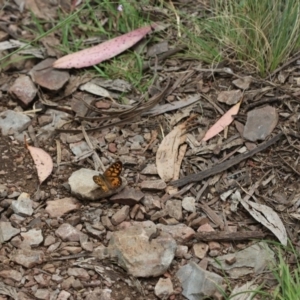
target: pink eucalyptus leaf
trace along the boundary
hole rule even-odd
[[[51,156],[46,152],[43,149],[31,146],[29,146],[26,140],[25,135],[24,137],[25,147],[28,149],[34,161],[37,171],[40,184],[52,173],[53,167],[53,162]]]
[[[61,68],[65,69],[74,68],[81,68],[90,66],[95,65],[101,62],[109,59],[118,55],[131,47],[139,41],[157,25],[153,24],[150,26],[146,26],[135,30],[118,37],[109,40],[91,48],[85,49],[75,53],[67,55],[57,60],[53,64],[53,68]]]
[[[241,101],[237,103],[231,108],[214,124],[206,133],[202,141],[206,141],[210,139],[222,131],[229,125],[230,125],[233,120],[233,118],[232,116],[237,114],[239,110],[241,102]]]

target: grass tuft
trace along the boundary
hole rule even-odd
[[[194,42],[190,44],[190,52],[194,57],[198,56],[199,59],[211,62],[224,59],[228,59],[233,62],[237,62],[242,65],[255,70],[262,76],[266,76],[273,71],[283,62],[300,49],[300,0],[277,0],[271,1],[249,0],[236,1],[220,0],[215,0],[209,12],[202,18],[194,18],[188,25],[193,24],[192,30],[186,28],[186,32],[191,31],[195,38],[190,38],[191,34],[186,35]]]

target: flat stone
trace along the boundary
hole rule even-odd
[[[0,114],[0,128],[2,132],[2,135],[16,135],[24,131],[30,125],[31,121],[31,119],[23,113],[17,112],[11,110],[7,110],[1,113]]]
[[[47,247],[55,243],[56,242],[56,238],[55,237],[51,235],[47,235],[44,242],[44,246]]]
[[[169,233],[179,244],[183,244],[187,242],[193,238],[195,234],[195,231],[191,228],[185,225],[186,224],[169,225],[157,224],[157,228],[162,229],[162,231]]]
[[[242,91],[240,90],[233,90],[229,91],[221,91],[218,95],[217,100],[220,102],[225,103],[229,105],[233,105],[240,101],[242,97]]]
[[[72,295],[70,293],[64,290],[62,291],[58,294],[58,296],[57,300],[65,300],[70,299],[68,298]]]
[[[105,140],[109,143],[110,143],[114,142],[117,136],[115,133],[111,132],[109,132],[109,133],[105,135]]]
[[[37,289],[35,293],[34,292],[34,296],[38,299],[45,300],[50,299],[50,291],[49,293],[48,289]]]
[[[170,295],[174,292],[172,282],[170,278],[160,278],[158,282],[155,286],[154,291],[156,296],[161,299],[168,299]]]
[[[52,91],[56,91],[62,88],[68,81],[70,76],[68,72],[63,70],[60,70],[52,68],[52,65],[55,60],[56,59],[49,58],[45,60],[36,65],[32,69],[29,73],[33,81],[37,84]]]
[[[22,278],[23,277],[21,273],[15,270],[9,269],[11,270],[1,270],[0,273],[0,277],[7,279],[10,279],[16,282],[20,282]]]
[[[236,279],[249,274],[256,275],[260,274],[265,271],[265,268],[275,263],[275,254],[268,246],[265,242],[260,242],[250,246],[247,248],[235,253],[235,259],[232,254],[228,254],[220,256],[218,256],[216,260],[210,258],[210,264],[216,268],[226,272],[231,277]]]
[[[25,108],[29,106],[32,102],[37,94],[37,90],[34,84],[30,78],[29,76],[24,75],[20,75],[20,77],[18,77],[10,88],[9,92],[18,100],[21,106]]]
[[[177,245],[177,247],[176,251],[175,256],[179,258],[184,258],[188,253],[188,246],[182,245]]]
[[[80,241],[80,236],[84,234],[77,229],[69,224],[65,223],[64,222],[55,232],[55,234],[64,241],[67,241],[76,242]]]
[[[33,214],[33,210],[32,205],[33,207],[33,201],[28,197],[30,197],[29,194],[25,193],[22,193],[18,198],[17,200],[12,201],[11,208],[15,213],[20,215],[23,216],[30,216]]]
[[[8,189],[6,185],[2,184],[0,184],[0,196],[1,198],[5,198],[7,195]]]
[[[244,138],[250,141],[254,142],[258,140],[264,140],[267,136],[271,134],[278,122],[278,114],[275,108],[268,105],[267,106],[249,111],[247,115],[247,120],[245,125],[243,134]]]
[[[90,276],[86,270],[82,268],[68,268],[68,271],[67,272],[69,276],[73,276],[86,281],[90,279]]]
[[[118,149],[117,148],[116,144],[114,143],[109,143],[108,146],[108,151],[112,153],[116,153]]]
[[[27,268],[32,268],[39,264],[43,263],[44,259],[44,255],[43,251],[39,250],[21,249],[17,249],[13,254],[10,259],[14,262]]]
[[[113,253],[115,253],[118,265],[125,269],[131,275],[135,277],[153,277],[162,275],[167,271],[174,257],[176,249],[176,243],[170,235],[164,232],[161,232],[158,237],[149,241],[150,236],[157,230],[155,228],[144,228],[139,224],[113,233],[110,240],[109,247]]]
[[[81,204],[79,201],[74,198],[70,197],[66,198],[58,199],[51,201],[47,201],[47,206],[45,210],[50,216],[51,218],[60,217],[67,213],[71,212],[72,211],[77,210],[80,208]]]
[[[168,200],[166,203],[165,209],[168,213],[169,216],[174,218],[179,221],[182,219],[182,204],[181,200]]]
[[[52,115],[48,115],[44,114],[38,117],[38,121],[40,126],[44,126],[52,122],[53,118],[53,116]]]
[[[43,241],[43,237],[42,232],[39,228],[39,230],[35,229],[32,229],[27,232],[20,233],[23,239],[23,243],[25,243],[30,246],[35,247],[39,246]]]
[[[211,232],[215,231],[210,224],[206,223],[202,225],[198,228],[197,232]]]
[[[8,241],[13,237],[19,234],[21,230],[13,227],[12,226],[10,222],[6,222],[0,221],[0,244],[4,243],[4,242]]]
[[[207,253],[209,248],[207,244],[200,242],[201,243],[194,244],[192,250],[193,248],[193,252],[195,256],[201,259],[203,259],[206,255]]]
[[[115,226],[119,224],[124,221],[128,217],[130,209],[129,206],[125,205],[113,215],[111,219],[111,223]]]
[[[204,299],[213,296],[215,292],[219,289],[222,284],[223,278],[217,274],[212,272],[206,271],[198,266],[195,262],[190,262],[179,269],[179,271],[175,274],[181,283],[183,290],[182,295],[189,299],[193,300],[200,299]]]
[[[158,174],[156,165],[154,164],[148,164],[141,172],[141,174],[146,175],[156,175]]]
[[[142,200],[145,195],[139,190],[133,188],[125,187],[121,192],[111,197],[110,200],[112,203],[116,203],[133,206],[133,205],[137,204]]]
[[[250,76],[244,76],[246,77],[236,79],[231,82],[237,87],[241,89],[245,90],[249,88],[252,81],[252,77]]]
[[[86,222],[85,225],[86,231],[90,234],[98,238],[102,238],[100,237],[105,233],[105,229],[103,225],[102,228],[103,226],[102,230],[95,229],[92,225]]]
[[[154,190],[160,191],[165,190],[166,186],[167,187],[166,183],[162,180],[146,180],[141,183],[141,189],[144,190]]]
[[[189,212],[195,212],[196,210],[195,202],[195,198],[193,197],[184,197],[182,201],[182,205],[183,209]]]
[[[145,195],[145,196],[141,201],[141,202],[144,206],[146,208],[146,212],[147,211],[154,209],[157,210],[161,209],[161,205],[160,198],[158,196],[154,195]]]

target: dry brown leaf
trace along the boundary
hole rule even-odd
[[[24,136],[25,145],[26,147],[29,151],[34,161],[37,171],[40,184],[50,175],[53,169],[53,162],[51,156],[46,152],[43,149],[31,146],[28,145],[25,137]]]
[[[162,179],[167,182],[175,178],[179,178],[179,174],[180,166],[182,159],[183,155],[179,152],[180,146],[184,143],[186,139],[186,135],[184,134],[186,126],[186,123],[182,123],[174,128],[163,140],[160,145],[157,151],[156,158],[156,164],[158,173],[161,178]]]
[[[271,208],[265,205],[244,199],[240,199],[240,201],[244,208],[250,213],[252,217],[263,225],[271,231],[278,239],[285,247],[287,244],[287,235],[286,230],[281,220],[276,212]]]

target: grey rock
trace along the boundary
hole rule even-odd
[[[186,211],[191,212],[195,212],[196,210],[195,202],[195,198],[193,197],[185,197],[182,201],[182,206]]]
[[[49,58],[45,60],[36,65],[32,69],[29,74],[35,83],[47,89],[52,91],[56,91],[60,89],[66,84],[69,79],[70,75],[69,75],[68,71],[60,70],[52,68],[52,65],[55,60],[56,59]]]
[[[15,270],[1,270],[0,273],[0,277],[10,279],[16,282],[20,282],[22,278],[23,277],[21,273]]]
[[[62,111],[51,109],[47,109],[46,114],[51,116],[52,120],[52,122],[40,128],[38,131],[37,137],[39,141],[46,141],[53,135],[56,128],[59,128],[69,119],[70,115]]]
[[[26,244],[31,246],[32,247],[36,247],[40,245],[43,241],[43,237],[42,232],[39,228],[39,230],[35,229],[32,229],[27,232],[20,233],[23,239],[23,243],[27,243]]]
[[[174,218],[179,221],[182,219],[182,204],[181,200],[168,200],[166,203],[165,209],[168,213],[169,216]]]
[[[48,289],[37,289],[35,293],[34,292],[34,296],[38,299],[45,300],[50,299],[50,291],[49,293]]]
[[[156,175],[158,174],[156,165],[154,164],[148,164],[141,172],[141,174],[146,175]]]
[[[173,285],[170,278],[160,278],[158,282],[155,287],[154,291],[156,296],[161,299],[168,299],[170,295],[174,292],[173,287]]]
[[[13,228],[10,222],[4,222],[0,221],[0,244],[4,243],[4,242],[8,241],[13,237],[19,234],[20,233],[20,229]]]
[[[200,300],[205,299],[213,295],[220,287],[222,283],[223,279],[221,276],[212,272],[206,271],[201,268],[194,262],[190,262],[190,263],[180,268],[176,275],[180,281],[182,285],[183,290],[182,294],[189,300]]]
[[[64,241],[69,241],[76,242],[80,241],[80,236],[84,234],[74,227],[69,224],[65,223],[64,222],[54,233]]]
[[[214,266],[215,268],[224,270],[227,273],[233,278],[239,278],[242,276],[249,274],[254,274],[256,275],[262,273],[266,267],[272,263],[275,263],[275,256],[274,252],[270,249],[266,243],[262,242],[251,245],[250,247],[249,247],[236,253],[232,264],[228,264],[226,260],[232,260],[232,254],[229,254],[217,257],[218,264],[214,259],[210,259],[210,264]]]
[[[14,262],[23,266],[27,268],[31,268],[39,264],[43,263],[44,259],[44,255],[43,251],[39,250],[21,249],[22,250],[17,249],[12,255],[10,259]]]
[[[187,242],[193,238],[195,234],[195,231],[191,228],[184,224],[170,225],[157,224],[157,228],[161,229],[165,232],[169,233],[179,244],[183,244]]]
[[[22,107],[26,107],[31,104],[31,103],[34,99],[37,93],[37,89],[34,84],[31,80],[29,76],[23,75],[21,75],[21,76],[17,78],[13,84],[10,89],[10,93],[19,100],[20,104]]]
[[[16,136],[20,133],[27,129],[31,122],[30,118],[24,114],[19,112],[16,112],[11,110],[7,110],[1,113],[0,114],[0,128],[2,132],[2,135],[14,135]]]
[[[73,276],[79,278],[79,279],[88,280],[90,279],[90,276],[86,270],[82,268],[68,268],[68,271],[67,272],[69,276]]]
[[[17,200],[13,201],[11,205],[11,209],[17,214],[21,215],[22,216],[30,216],[33,214],[33,210],[32,205],[33,207],[33,201],[28,197],[30,197],[29,194],[25,193],[22,193],[18,198]]]
[[[78,210],[79,209],[81,205],[79,201],[74,198],[69,197],[67,198],[58,199],[51,201],[47,201],[47,206],[45,210],[50,216],[51,218],[60,217],[67,213],[68,213],[74,210]]]
[[[269,135],[270,135],[273,130],[276,126],[278,122],[278,114],[275,108],[268,105],[267,106],[249,111],[247,115],[247,120],[245,125],[243,134],[244,138],[253,142],[259,140],[263,140]]]
[[[148,211],[153,209],[155,210],[159,210],[161,209],[161,205],[160,198],[158,196],[152,195],[145,195],[145,196],[141,201],[141,202],[145,207],[147,212]]]
[[[162,180],[146,180],[141,183],[141,189],[144,190],[155,190],[159,191],[163,190],[167,187],[166,183]]]
[[[219,102],[227,103],[225,104],[231,105],[235,104],[240,101],[242,97],[242,93],[241,90],[232,90],[230,91],[221,91],[218,96],[217,99]]]
[[[128,217],[130,208],[126,205],[127,206],[124,206],[113,215],[111,219],[111,223],[115,226],[119,224],[124,221]]]
[[[111,197],[110,200],[113,203],[117,203],[131,206],[139,203],[144,196],[145,196],[144,193],[139,190],[133,188],[125,187],[121,192]]]
[[[94,236],[98,238],[101,238],[102,235],[105,234],[106,230],[105,232],[105,229],[101,231],[102,230],[98,230],[92,227],[92,225],[86,222],[85,223],[85,227],[88,233],[89,233]]]
[[[117,259],[118,265],[122,267],[128,271],[128,273],[135,277],[145,277],[162,275],[169,267],[174,257],[177,245],[174,239],[168,233],[161,232],[159,236],[149,242],[149,236],[155,232],[155,228],[144,228],[141,226],[132,226],[125,230],[119,231],[113,233],[109,244],[109,247],[113,253],[115,253]]]
[[[7,195],[8,189],[6,185],[2,184],[0,184],[0,198],[5,198]]]

